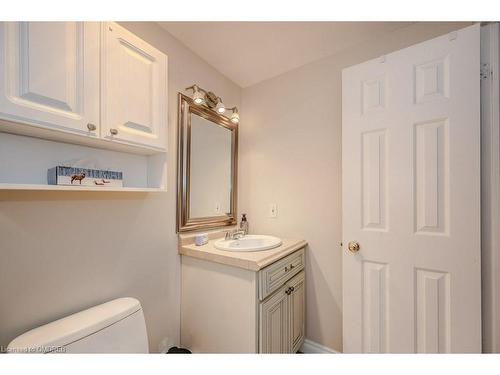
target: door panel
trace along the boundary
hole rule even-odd
[[[259,353],[288,353],[290,349],[289,334],[289,306],[288,295],[285,293],[289,286],[285,285],[266,301],[260,304],[260,322]]]
[[[83,61],[83,51],[80,41],[82,40],[83,24],[69,23],[51,23],[47,25],[40,23],[21,23],[19,29],[19,59],[20,97],[32,102],[33,105],[47,105],[67,111],[78,111],[81,107],[82,96],[77,87],[82,88],[81,82],[79,86],[76,81],[84,74],[75,71],[83,67],[76,65],[77,60]],[[48,40],[57,48],[48,49]]]
[[[479,98],[479,24],[390,54],[384,57],[345,69],[343,75],[343,223],[344,352],[481,352],[480,198],[479,193],[480,170],[479,137],[480,125]],[[348,249],[349,240],[360,243],[360,251],[352,254]]]
[[[5,119],[33,124],[38,126],[97,136],[99,132],[99,29],[98,23],[86,22],[14,22],[0,24],[0,66],[4,67],[0,79],[0,115]],[[96,128],[90,132],[87,126],[89,122]]]
[[[305,336],[305,271],[301,272],[286,284],[293,289],[289,296],[289,304],[290,316],[289,318],[290,326],[289,330],[290,334],[290,344],[289,353],[296,353],[300,348],[303,343]]]
[[[103,23],[102,85],[102,118],[103,130],[102,135],[107,138],[125,142],[150,146],[162,149],[166,149],[167,107],[167,56],[151,46],[116,23]]]
[[[382,263],[363,261],[363,313],[363,352],[370,353],[382,353],[387,352],[388,346],[388,335],[387,331],[389,326],[388,320],[389,316],[387,308],[389,301],[387,277],[388,279],[388,265]]]
[[[386,139],[385,130],[379,130],[362,133],[362,183],[363,189],[362,206],[363,228],[374,230],[386,230],[387,210],[387,200],[386,173],[385,169],[386,159]]]
[[[415,163],[414,167],[415,171],[414,181],[415,201],[415,232],[423,234],[437,233],[446,234],[449,218],[448,206],[449,190],[449,181],[448,177],[449,169],[448,132],[447,119],[440,120],[421,123],[415,125],[414,144],[414,157]]]
[[[443,353],[450,352],[450,288],[449,273],[417,269],[415,270],[416,294],[416,351],[420,353]]]

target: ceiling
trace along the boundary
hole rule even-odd
[[[162,27],[223,74],[242,87],[247,87],[303,65],[334,54],[342,50],[412,24],[412,22],[158,22]]]

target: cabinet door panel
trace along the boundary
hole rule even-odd
[[[166,141],[167,117],[166,113],[167,101],[167,56],[145,42],[122,27],[114,23],[104,23],[102,32],[103,36],[102,65],[102,136],[113,140],[165,149]]]
[[[290,325],[290,352],[295,353],[298,351],[303,343],[305,335],[305,274],[303,270],[300,274],[287,283],[293,290],[289,296],[289,305],[290,317],[289,321]]]
[[[288,295],[286,294],[287,286],[279,290],[267,300],[260,304],[260,322],[259,353],[288,353],[290,348],[289,339],[289,320]]]
[[[3,119],[31,124],[41,127],[97,136],[99,123],[99,24],[91,22],[9,22],[0,24],[0,65],[1,69],[0,86],[0,115]],[[94,131],[89,131],[87,124],[95,125]]]

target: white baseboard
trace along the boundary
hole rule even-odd
[[[303,344],[301,348],[301,352],[305,354],[339,354],[339,352],[310,340],[306,339],[305,339]]]

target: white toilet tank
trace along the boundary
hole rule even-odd
[[[143,312],[139,300],[132,298],[120,298],[74,314],[29,331],[14,339],[7,348],[7,353],[148,353],[148,340]]]

